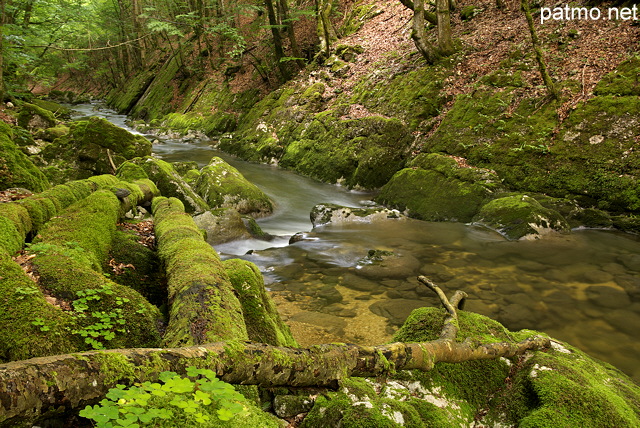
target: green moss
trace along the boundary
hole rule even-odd
[[[0,361],[4,362],[27,359],[34,357],[67,353],[78,349],[81,341],[76,337],[72,337],[69,333],[72,324],[69,314],[47,302],[43,294],[17,263],[12,260],[10,256],[0,249],[0,305]],[[36,325],[32,324],[38,319],[44,320],[43,325]]]
[[[570,228],[566,220],[558,212],[544,207],[533,198],[526,195],[513,195],[492,200],[481,208],[474,221],[484,224],[498,231],[510,239],[517,239],[533,237],[553,231],[568,232]]]
[[[108,104],[121,114],[125,114],[129,113],[136,103],[143,95],[154,77],[154,71],[153,67],[151,70],[135,73],[132,79],[127,79],[125,84],[121,87],[115,88],[107,94],[107,100]]]
[[[122,180],[128,181],[132,181],[142,179],[147,179],[149,178],[143,168],[136,164],[128,161],[121,164],[118,168],[116,172],[116,176]]]
[[[595,86],[594,93],[597,95],[636,96],[640,95],[640,56],[633,56],[622,63],[613,71],[604,76],[600,82]]]
[[[105,383],[110,384],[114,384],[120,382],[125,382],[130,381],[136,378],[136,367],[130,362],[126,356],[120,354],[99,352],[93,358],[100,366],[100,372],[104,379]]]
[[[63,119],[69,119],[71,115],[71,111],[66,107],[54,102],[45,100],[38,99],[34,99],[31,103],[52,113],[56,118]]]
[[[223,261],[223,267],[227,271],[232,285],[238,295],[242,308],[249,339],[256,342],[265,343],[277,346],[298,346],[289,328],[282,320],[273,301],[267,293],[262,276],[257,266],[250,262],[238,259],[231,259]]]
[[[244,339],[248,338],[240,304],[234,293],[227,274],[215,250],[204,241],[201,233],[189,215],[185,213],[183,204],[176,198],[154,198],[152,205],[155,221],[154,223],[159,255],[164,264],[167,277],[170,307],[170,322],[164,338],[166,346],[183,346],[232,339]]]
[[[348,12],[344,20],[340,29],[341,37],[346,37],[358,31],[364,24],[367,21],[384,12],[377,4],[366,4],[359,4]]]
[[[18,117],[18,125],[26,129],[44,129],[53,127],[57,123],[54,114],[50,111],[38,106],[34,104],[24,103],[21,107]]]
[[[410,216],[418,219],[436,221],[450,220],[466,222],[470,221],[491,194],[490,186],[495,182],[489,180],[467,181],[459,179],[449,172],[444,173],[431,169],[420,169],[407,168],[396,173],[382,189],[376,200],[386,205],[403,211],[407,210]]]
[[[4,190],[11,187],[17,187],[26,188],[34,192],[39,192],[44,190],[49,187],[49,182],[42,172],[39,171],[31,161],[17,146],[12,140],[13,133],[8,125],[3,122],[0,125],[0,189]]]
[[[137,86],[141,89],[144,84],[148,85],[145,89],[143,94],[136,100],[141,91],[135,91],[135,87],[131,86],[130,95],[118,104],[123,105],[127,104],[131,106],[129,113],[134,118],[149,121],[163,116],[171,112],[172,107],[173,89],[174,85],[172,81],[176,76],[182,67],[181,60],[181,55],[173,55],[150,75],[146,75],[141,85]],[[185,48],[179,46],[179,49],[186,50]]]
[[[78,121],[71,124],[69,133],[57,139],[43,149],[36,159],[39,166],[43,167],[50,180],[57,183],[90,177],[94,175],[114,173],[114,167],[116,167],[128,159],[141,156],[148,156],[151,152],[151,142],[142,136],[132,134],[124,129],[112,124],[103,118],[92,117],[87,120]]]
[[[243,214],[249,214],[255,217],[262,217],[271,213],[273,209],[273,204],[266,194],[253,184],[246,180],[238,170],[228,164],[218,157],[214,157],[207,166],[202,169],[195,185],[195,190],[206,202],[211,208],[232,208]]]
[[[161,194],[167,197],[174,197],[180,199],[183,203],[187,212],[192,213],[201,213],[205,211],[209,208],[207,204],[202,197],[197,194],[175,170],[171,164],[156,158],[150,157],[145,157],[141,158],[136,158],[131,160],[132,163],[142,168],[147,175],[157,186]]]

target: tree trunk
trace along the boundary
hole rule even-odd
[[[436,362],[458,363],[463,361],[509,357],[549,346],[549,339],[537,335],[519,343],[501,343],[473,345],[466,341],[461,343],[446,339],[423,343],[399,343],[370,347],[345,344],[316,345],[310,348],[289,348],[242,342],[216,343],[183,348],[163,349],[131,349],[96,351],[49,357],[42,357],[0,365],[0,424],[10,426],[11,422],[32,420],[63,408],[68,410],[80,407],[105,395],[108,390],[118,384],[157,380],[159,372],[169,370],[184,375],[186,367],[193,366],[213,369],[220,379],[233,384],[258,385],[266,387],[285,386],[336,386],[338,380],[353,376],[363,377],[388,375],[398,370],[431,370]]]
[[[279,8],[281,11],[281,19],[286,27],[287,32],[288,36],[291,46],[292,55],[296,58],[296,64],[300,69],[304,68],[304,61],[301,59],[302,55],[296,39],[293,22],[290,16],[288,4],[287,5],[288,0],[278,0]]]
[[[447,313],[439,339],[421,343],[395,343],[378,346],[361,346],[350,344],[332,344],[318,345],[307,348],[281,347],[264,344],[237,341],[205,344],[181,348],[126,349],[88,352],[18,361],[0,365],[0,426],[11,426],[10,423],[33,421],[50,413],[78,408],[105,395],[114,385],[157,380],[161,371],[172,371],[184,375],[188,366],[213,369],[219,378],[228,383],[269,387],[286,386],[297,387],[320,386],[336,387],[339,380],[351,377],[369,377],[390,375],[399,370],[431,370],[437,362],[455,363],[520,355],[528,350],[535,350],[550,347],[550,339],[537,335],[518,343],[508,342],[484,344],[468,339],[463,342],[455,341],[458,330],[458,308],[464,304],[466,293],[457,291],[450,301],[438,287],[422,275],[419,280],[438,295]]]
[[[414,3],[414,11],[412,32],[411,36],[417,49],[429,64],[433,64],[438,57],[438,54],[430,43],[426,38],[424,11],[424,4],[423,0],[416,0]]]
[[[553,99],[558,99],[559,95],[555,86],[548,72],[547,67],[539,41],[529,6],[528,0],[521,0],[521,8],[525,15],[528,24],[536,59],[541,76],[549,95]]]
[[[316,0],[317,26],[317,33],[320,43],[320,54],[326,58],[330,57],[331,45],[338,39],[330,20],[330,17],[332,6],[331,0]]]
[[[438,35],[438,45],[440,54],[446,56],[451,55],[454,51],[454,49],[451,31],[450,14],[450,0],[436,0],[437,23]]]
[[[283,80],[287,81],[290,77],[289,72],[287,68],[287,64],[281,60],[285,56],[281,37],[276,16],[274,5],[272,0],[264,0],[265,6],[266,7],[274,45],[274,50],[278,68],[282,76]]]
[[[426,21],[433,25],[437,25],[437,17],[434,13],[424,10],[423,14]],[[401,4],[402,4],[409,9],[413,11],[414,11],[414,4],[412,0],[400,0]],[[452,7],[453,10],[456,7]]]
[[[4,76],[3,72],[4,62],[3,60],[4,56],[4,36],[5,12],[5,0],[0,0],[0,103],[4,101],[5,91]]]

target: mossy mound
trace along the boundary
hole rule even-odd
[[[19,187],[28,189],[34,192],[40,192],[49,187],[49,183],[46,177],[18,147],[13,140],[13,133],[10,127],[3,122],[0,122],[0,189],[2,190],[13,187]]]
[[[553,231],[560,232],[568,232],[570,228],[565,218],[556,211],[543,207],[540,203],[530,196],[519,194],[495,199],[485,205],[481,209],[473,221],[487,226],[498,231],[509,239],[535,239],[542,235],[547,234]]]
[[[340,390],[327,393],[318,398],[302,425],[306,427],[327,426],[360,427],[365,426],[388,427],[406,426],[417,427],[456,427],[476,424],[484,426],[528,426],[545,427],[568,426],[636,426],[640,420],[640,388],[628,377],[609,365],[594,359],[568,345],[552,340],[552,348],[547,351],[531,353],[519,358],[473,361],[455,364],[439,363],[429,372],[411,371],[400,372],[385,380],[361,379],[342,380]],[[459,332],[457,340],[462,341],[468,338],[485,343],[521,340],[537,333],[528,329],[514,334],[495,321],[474,313],[459,311]],[[403,342],[420,342],[438,339],[446,314],[444,310],[435,308],[422,308],[414,311],[392,340]]]
[[[267,195],[256,186],[245,179],[239,171],[219,158],[214,156],[206,167],[201,169],[199,177],[195,185],[195,190],[206,202],[212,208],[232,208],[242,214],[248,214],[258,218],[271,214],[273,210],[273,204]]]
[[[576,197],[582,206],[592,206],[611,211],[640,211],[640,183],[638,179],[640,172],[640,154],[636,149],[637,144],[634,139],[640,126],[640,98],[636,96],[617,97],[613,96],[598,96],[578,106],[563,123],[551,151],[553,156],[548,175],[548,186],[556,188],[546,193],[557,196],[561,190]]]
[[[62,354],[81,349],[82,345],[82,338],[68,334],[73,326],[72,317],[60,308],[49,303],[41,291],[34,282],[23,270],[4,250],[0,249],[0,305],[2,309],[0,313],[0,362],[6,362],[20,360],[41,356]]]
[[[22,106],[18,115],[18,125],[26,129],[30,130],[51,128],[56,125],[56,118],[52,112],[35,104],[25,103]]]
[[[139,158],[132,159],[130,163],[141,168],[137,169],[126,163],[119,168],[117,173],[123,177],[129,179],[142,176],[143,173],[156,184],[162,195],[169,197],[174,197],[180,199],[183,203],[187,212],[196,214],[205,212],[210,208],[202,197],[195,192],[192,188],[173,167],[170,163],[164,161],[153,157],[148,156]]]
[[[223,262],[224,267],[236,292],[241,303],[245,322],[250,341],[279,346],[298,346],[289,328],[282,320],[273,301],[266,291],[262,275],[257,266],[250,262],[238,259],[230,259]]]
[[[72,180],[86,178],[96,175],[112,173],[117,166],[129,159],[140,156],[148,156],[151,152],[151,142],[142,136],[132,134],[125,130],[114,125],[102,118],[92,117],[87,120],[73,122],[70,126],[70,132],[62,136],[44,148],[37,158],[38,163],[53,183],[61,183]]]
[[[396,173],[382,189],[376,200],[381,203],[407,212],[409,216],[423,220],[438,221],[446,220],[468,222],[477,214],[481,207],[500,187],[500,181],[495,172],[489,170],[459,166],[454,158],[436,154],[421,154],[410,164],[411,168],[406,168]]]

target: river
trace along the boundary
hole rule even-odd
[[[270,196],[276,204],[274,215],[258,221],[263,230],[278,236],[273,242],[250,240],[219,245],[215,248],[223,258],[240,257],[258,265],[283,317],[302,345],[332,341],[343,341],[361,344],[375,344],[387,341],[413,308],[439,303],[415,278],[420,274],[428,275],[450,295],[458,288],[470,294],[465,309],[494,318],[512,330],[525,329],[541,330],[619,368],[640,383],[640,237],[610,230],[574,230],[571,234],[554,236],[535,241],[510,242],[494,232],[472,225],[405,220],[372,224],[328,225],[312,229],[308,214],[315,204],[328,202],[355,207],[360,206],[372,197],[370,193],[353,192],[341,187],[322,183],[270,166],[245,162],[215,150],[209,141],[156,140],[153,147],[154,154],[168,161],[194,161],[204,167],[213,156],[221,156]],[[124,127],[126,118],[107,109],[85,104],[73,107],[83,115],[96,114]],[[363,262],[370,248],[394,252],[385,268]],[[289,237],[296,232],[307,232],[307,240],[288,245]]]

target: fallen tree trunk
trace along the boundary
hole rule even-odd
[[[440,339],[421,343],[395,343],[378,346],[361,346],[350,344],[329,344],[313,346],[309,348],[279,347],[256,343],[232,341],[177,348],[128,349],[101,351],[37,358],[0,365],[0,426],[10,426],[17,421],[35,420],[44,415],[78,408],[105,395],[108,390],[119,383],[128,384],[145,381],[155,381],[161,371],[173,371],[183,375],[189,366],[213,369],[223,381],[234,384],[257,385],[266,387],[285,386],[337,386],[337,381],[350,377],[386,376],[400,370],[431,370],[437,362],[455,363],[519,355],[529,350],[538,350],[550,346],[549,339],[541,336],[535,336],[518,343],[508,342],[482,344],[468,339],[463,342],[456,342],[458,327],[457,309],[464,303],[466,293],[458,292],[449,301],[439,288],[423,276],[418,279],[437,293],[447,312]]]
[[[96,351],[48,357],[42,357],[0,365],[0,424],[16,420],[36,418],[45,413],[77,408],[106,394],[109,389],[120,383],[129,384],[134,382],[155,381],[159,373],[168,370],[183,374],[188,366],[205,367],[215,370],[221,379],[232,384],[249,384],[267,387],[282,386],[337,386],[336,381],[348,377],[384,376],[398,370],[418,369],[428,371],[438,362],[456,363],[473,360],[515,356],[530,350],[542,349],[550,344],[546,337],[536,336],[518,343],[473,344],[468,342],[459,343],[446,339],[422,343],[397,343],[371,347],[348,344],[330,344],[301,348],[287,348],[255,343],[225,342],[181,348],[157,348]]]

